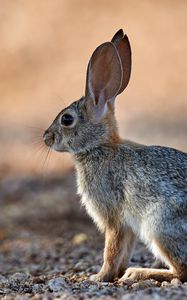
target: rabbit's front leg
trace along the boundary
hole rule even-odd
[[[127,226],[125,228],[125,240],[123,250],[122,260],[119,267],[117,277],[120,278],[124,275],[124,273],[128,267],[130,261],[134,246],[135,238],[136,238],[131,228]]]
[[[108,282],[112,281],[121,274],[122,270],[124,271],[127,267],[127,265],[131,255],[131,249],[133,248],[134,236],[130,228],[123,225],[110,228],[112,227],[107,227],[105,233],[105,241],[104,258],[104,262],[102,267],[99,273],[91,276],[89,280],[99,281],[103,281]]]

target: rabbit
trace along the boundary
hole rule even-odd
[[[129,279],[138,280],[154,279],[158,281],[171,281],[174,277],[182,281],[187,281],[187,153],[172,148],[159,146],[147,146],[123,139],[119,136],[117,123],[115,117],[115,99],[127,86],[130,78],[131,70],[131,47],[127,36],[121,28],[113,37],[111,41],[103,43],[93,52],[87,69],[85,95],[61,111],[50,126],[44,133],[44,141],[47,146],[57,151],[71,153],[76,167],[78,192],[81,196],[81,202],[99,229],[105,236],[105,244],[103,262],[100,272],[91,276],[91,280],[108,282],[116,280],[123,282]],[[140,238],[146,245],[157,259],[161,260],[168,268],[164,269],[148,268],[127,268],[131,258],[136,237]]]

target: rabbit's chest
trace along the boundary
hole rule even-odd
[[[78,172],[77,177],[77,191],[78,193],[81,197],[81,202],[84,207],[85,207],[87,212],[96,224],[101,231],[103,231],[105,227],[104,215],[106,214],[106,208],[105,201],[102,201],[102,197],[99,192],[98,188],[95,184],[97,183],[85,180],[84,176],[82,176]]]
[[[77,189],[78,193],[81,197],[81,201],[82,205],[86,208],[87,213],[88,213],[99,228],[102,232],[104,230],[106,221],[106,217],[110,214],[109,207],[112,209],[113,204],[111,201],[111,196],[110,189],[109,185],[107,188],[104,178],[103,177],[101,181],[97,176],[93,176],[96,174],[89,174],[89,176],[84,176],[86,175],[78,170],[77,175]]]
[[[105,220],[102,212],[94,198],[92,199],[91,200],[90,196],[85,193],[84,192],[81,196],[81,202],[84,207],[85,207],[87,212],[94,222],[98,227],[100,230],[100,231],[104,232],[106,226],[105,225]]]
[[[81,168],[77,168],[77,184],[78,194],[82,196],[84,198],[83,201],[85,204],[86,202],[91,203],[92,206],[96,208],[98,205],[98,203],[103,203],[103,207],[105,203],[105,198],[107,198],[107,194],[110,189],[110,185],[106,186],[106,176],[105,172],[98,172],[98,170],[94,168],[92,171],[92,168],[86,170]]]

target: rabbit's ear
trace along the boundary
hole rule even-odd
[[[102,115],[107,105],[107,101],[114,98],[118,93],[121,87],[122,79],[122,67],[120,58],[118,53],[114,44],[110,42],[106,42],[101,45],[96,49],[92,55],[88,65],[87,73],[86,86],[86,99],[92,101],[92,108],[95,112],[99,112],[99,115]]]
[[[121,28],[114,36],[111,41],[115,46],[118,52],[119,56],[120,57],[123,71],[123,75],[122,84],[120,90],[118,91],[118,95],[119,94],[125,89],[128,84],[130,78],[131,70],[131,49],[129,41],[127,35],[124,35],[123,31]]]

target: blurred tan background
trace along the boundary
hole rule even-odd
[[[124,137],[148,144],[159,144],[171,146],[187,151],[187,36],[187,1],[137,0],[122,1],[116,0],[47,0],[43,1],[35,0],[30,1],[20,0],[0,0],[0,142],[1,146],[0,155],[0,173],[4,176],[12,173],[18,176],[31,173],[38,174],[45,172],[50,173],[65,170],[73,164],[68,154],[52,153],[48,166],[44,163],[46,154],[35,145],[42,134],[38,128],[45,129],[62,108],[84,94],[85,74],[88,61],[94,49],[103,42],[109,40],[120,27],[128,34],[132,46],[133,62],[131,81],[125,92],[116,99],[116,111],[121,133]]]

